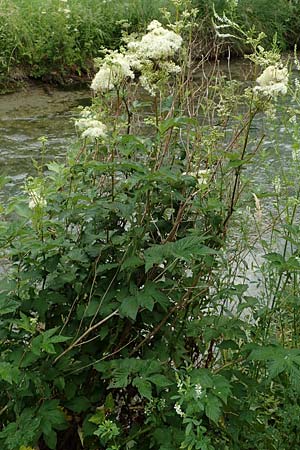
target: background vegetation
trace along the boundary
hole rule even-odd
[[[128,23],[127,31],[138,31],[153,18],[162,18],[160,7],[167,7],[174,16],[174,10],[170,0],[105,0],[101,1],[91,0],[34,0],[30,2],[23,0],[0,0],[0,81],[17,81],[26,77],[41,78],[49,82],[68,83],[86,78],[93,72],[93,58],[100,55],[102,46],[114,48],[119,46],[122,32],[122,23]],[[246,48],[234,39],[218,42],[212,26],[213,2],[219,15],[224,11],[246,30],[254,26],[257,31],[266,33],[266,43],[272,44],[274,34],[277,34],[277,41],[282,49],[292,48],[298,42],[300,34],[299,4],[298,0],[241,0],[237,1],[221,0],[212,1],[194,0],[194,5],[199,9],[198,22],[202,24],[196,40],[202,43],[202,51],[211,50],[216,45],[221,46],[223,52],[228,53],[229,47],[232,54],[242,55]]]

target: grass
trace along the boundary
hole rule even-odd
[[[0,78],[5,79],[9,78],[16,79],[20,77],[27,76],[49,80],[56,79],[61,82],[71,75],[83,76],[92,70],[92,59],[100,55],[100,51],[103,46],[113,48],[119,45],[122,31],[121,22],[129,22],[129,31],[138,30],[153,18],[159,18],[159,8],[169,6],[171,2],[164,0],[121,0],[117,2],[113,1],[81,0],[34,0],[30,2],[26,0],[0,0]]]
[[[128,23],[126,30],[130,32],[140,31],[154,18],[162,20],[160,8],[164,7],[172,11],[172,0],[31,0],[0,0],[0,83],[14,82],[27,77],[63,84],[76,80],[80,81],[90,77],[93,72],[93,58],[100,56],[102,47],[114,48],[119,47],[124,23]],[[293,48],[298,42],[300,34],[299,7],[296,2],[285,0],[239,0],[237,4],[233,1],[217,0],[192,0],[193,5],[199,9],[198,20],[200,25],[197,39],[201,54],[216,44],[216,36],[212,26],[213,4],[220,15],[223,11],[246,30],[253,29],[266,34],[265,46],[271,46],[275,35],[281,49]],[[230,39],[221,41],[221,47],[226,53],[231,47],[231,53],[240,55],[247,51],[246,46],[241,47],[240,41]]]

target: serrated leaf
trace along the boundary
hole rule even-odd
[[[152,396],[152,392],[151,383],[145,379],[141,377],[135,377],[133,381],[133,386],[137,387],[138,390],[140,395],[143,397],[148,398],[146,399],[151,400]]]
[[[207,402],[205,406],[205,413],[209,419],[216,423],[218,423],[218,421],[221,416],[221,401],[213,395],[212,394],[208,394],[207,398]]]
[[[148,272],[155,264],[159,264],[163,262],[163,260],[169,258],[170,256],[184,260],[188,261],[193,257],[198,257],[216,254],[218,253],[216,250],[203,245],[203,239],[196,236],[189,236],[178,240],[174,242],[168,242],[164,244],[157,244],[152,246],[146,250],[144,254],[145,258],[145,271]]]
[[[47,353],[51,354],[55,354],[56,353],[54,345],[48,342],[43,342],[41,346],[41,349]]]
[[[120,306],[119,311],[120,315],[124,317],[128,317],[135,321],[139,307],[138,299],[137,296],[131,296],[133,297],[126,298],[123,300]]]
[[[51,344],[58,343],[66,342],[66,341],[71,339],[71,337],[70,337],[59,335],[55,336],[54,336],[50,338],[48,342],[49,342],[53,343]]]
[[[113,378],[110,383],[109,386],[109,388],[122,388],[126,387],[129,383],[128,376],[129,378],[130,371],[126,368],[118,368],[120,369],[116,369],[113,373]],[[95,368],[97,368],[96,366],[95,364]]]
[[[226,378],[221,375],[214,375],[213,378],[214,387],[213,388],[213,394],[218,397],[225,403],[227,403],[228,396],[231,394],[231,387],[230,383]]]
[[[155,374],[148,377],[147,378],[147,379],[159,387],[166,387],[171,385],[172,383],[166,376],[159,374]]]
[[[253,349],[248,357],[249,360],[258,361],[267,361],[271,359],[274,359],[274,355],[278,354],[278,347],[270,346],[258,346],[257,348]],[[279,351],[280,353],[280,348]]]
[[[63,411],[60,407],[58,400],[46,400],[41,406],[38,411],[38,415],[41,421],[41,426],[44,434],[50,434],[52,429],[64,429],[67,425],[65,415]]]
[[[124,260],[121,267],[122,270],[130,269],[134,269],[144,264],[144,261],[139,257],[135,255],[132,255]]]

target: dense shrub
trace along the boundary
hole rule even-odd
[[[23,194],[11,200],[3,211],[0,226],[0,239],[4,271],[0,282],[0,380],[1,422],[0,441],[2,450],[49,449],[158,449],[162,450],[195,449],[282,449],[298,446],[298,424],[288,414],[299,409],[300,352],[295,341],[283,338],[281,301],[289,294],[291,302],[298,294],[298,283],[289,283],[298,276],[299,264],[297,256],[272,251],[265,255],[273,288],[262,292],[263,299],[249,295],[247,282],[235,267],[242,257],[241,236],[234,237],[229,224],[241,222],[250,227],[252,215],[239,216],[243,188],[243,171],[251,162],[260,148],[263,137],[252,139],[250,131],[256,116],[260,118],[287,89],[288,70],[280,65],[280,55],[256,46],[252,59],[266,67],[254,88],[244,89],[212,72],[202,86],[192,80],[191,29],[194,25],[195,13],[179,10],[177,16],[185,19],[166,29],[154,20],[142,39],[131,37],[123,52],[111,52],[98,62],[99,70],[92,84],[96,94],[92,107],[83,110],[76,126],[79,134],[78,145],[69,152],[65,164],[55,162],[39,167],[40,177],[27,180]],[[298,203],[294,201],[287,208],[289,219],[285,237],[295,244],[293,224]],[[290,333],[300,311],[285,308],[286,334]],[[261,211],[256,197],[256,212]],[[179,32],[188,44],[182,44]]]

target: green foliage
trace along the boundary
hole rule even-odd
[[[93,71],[93,58],[101,55],[101,48],[108,46],[112,48],[119,46],[122,34],[122,24],[128,24],[129,29],[124,26],[125,31],[137,31],[142,28],[153,18],[159,15],[159,7],[170,7],[170,2],[159,0],[149,2],[145,0],[119,1],[116,9],[114,2],[89,0],[69,0],[65,2],[61,0],[34,1],[20,0],[0,0],[1,17],[0,24],[0,80],[9,77],[17,80],[21,76],[28,76],[36,78],[43,77],[46,81],[67,82],[70,76],[78,77]]]
[[[38,446],[43,449],[67,450],[69,443],[83,449],[236,450],[296,448],[299,443],[298,425],[289,412],[300,409],[299,395],[300,355],[297,345],[297,324],[292,339],[285,339],[282,324],[283,307],[280,302],[287,298],[290,302],[287,324],[296,311],[299,267],[296,254],[265,248],[264,264],[268,265],[271,297],[266,300],[249,295],[247,279],[234,268],[243,256],[240,236],[232,236],[231,221],[249,224],[249,215],[241,218],[244,171],[251,163],[259,146],[250,133],[253,123],[278,97],[249,88],[243,91],[237,83],[227,84],[217,78],[201,88],[193,83],[190,62],[194,59],[188,44],[170,58],[170,51],[154,64],[148,61],[148,73],[152,70],[157,80],[148,97],[141,87],[142,62],[133,84],[126,77],[95,97],[91,108],[83,110],[77,128],[84,123],[101,134],[81,134],[64,163],[55,162],[38,167],[39,177],[27,180],[23,193],[10,200],[1,216],[0,231],[1,257],[7,261],[7,272],[0,274],[0,388],[1,410],[0,447],[4,450],[16,450]],[[294,223],[297,201],[287,208],[286,241],[296,246],[299,230]],[[196,12],[189,12],[173,27],[187,39]],[[181,63],[181,71],[167,78],[158,65],[162,63]],[[252,59],[265,58],[264,67],[279,56],[261,50]]]

